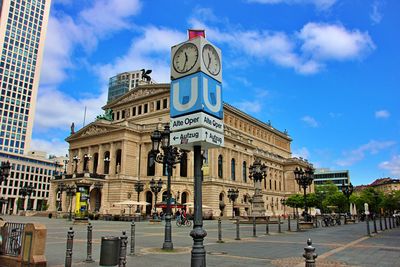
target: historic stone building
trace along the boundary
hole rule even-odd
[[[139,194],[140,201],[145,201],[152,204],[142,208],[142,212],[150,213],[154,203],[154,196],[149,187],[149,180],[162,178],[164,185],[158,196],[158,203],[166,197],[166,178],[163,174],[163,164],[150,165],[149,155],[151,148],[151,133],[157,128],[162,130],[164,125],[169,124],[170,84],[151,84],[139,86],[104,106],[104,110],[112,110],[112,120],[100,118],[76,132],[71,129],[71,135],[65,140],[70,143],[68,173],[57,177],[52,182],[50,197],[51,211],[60,208],[65,212],[71,208],[65,191],[60,195],[58,190],[60,183],[87,187],[85,193],[90,200],[87,209],[91,212],[98,210],[103,214],[120,214],[123,207],[114,204],[128,199],[137,200],[137,194],[134,189],[135,182],[140,181],[144,182],[144,191]],[[225,203],[224,216],[231,216],[234,209],[236,214],[245,215],[251,211],[251,197],[254,193],[254,183],[249,178],[249,167],[257,157],[268,166],[267,177],[262,183],[263,195],[267,215],[283,214],[285,209],[280,200],[300,190],[294,178],[293,170],[297,167],[307,168],[313,166],[305,160],[291,157],[290,145],[292,140],[286,132],[281,132],[270,125],[254,118],[228,104],[224,104],[224,123],[225,147],[204,151],[203,178],[203,211],[218,216],[220,212],[220,204]],[[193,203],[193,152],[188,152],[172,172],[172,197],[181,203]],[[231,188],[239,190],[239,196],[234,205],[228,200],[227,191]],[[72,197],[72,207],[76,206],[76,197]],[[61,196],[62,207],[58,207]]]

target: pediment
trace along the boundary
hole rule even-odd
[[[81,129],[77,132],[69,136],[66,140],[67,141],[74,139],[85,137],[100,135],[102,135],[115,130],[119,129],[121,128],[115,125],[111,125],[110,122],[102,120],[98,120],[88,125]]]

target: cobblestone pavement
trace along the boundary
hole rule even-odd
[[[223,220],[222,225],[222,235],[223,243],[217,243],[217,221],[204,221],[204,227],[208,234],[204,242],[207,255],[207,266],[233,267],[238,266],[304,266],[304,260],[302,256],[308,238],[312,238],[312,246],[316,248],[318,267],[325,266],[329,267],[336,266],[344,267],[351,266],[370,267],[400,266],[400,227],[373,234],[370,238],[367,234],[365,222],[326,228],[317,228],[301,232],[287,231],[287,220],[282,225],[282,233],[278,233],[278,225],[269,225],[269,235],[265,235],[266,225],[257,225],[257,237],[253,237],[253,229],[251,224],[240,224],[240,240],[235,240],[236,234],[236,225],[229,220]],[[126,231],[130,242],[130,222],[92,221],[93,229],[93,254],[94,263],[85,263],[87,225],[76,225],[64,219],[52,219],[36,217],[5,216],[6,221],[19,222],[36,222],[45,224],[47,228],[46,258],[49,266],[64,266],[67,230],[72,226],[75,233],[73,249],[73,266],[99,266],[101,240],[101,236],[122,236],[122,231]],[[151,224],[147,222],[136,222],[136,239],[135,256],[127,256],[127,266],[149,266],[157,264],[157,266],[190,266],[190,253],[193,240],[188,234],[192,228],[177,227],[173,221],[172,235],[175,252],[165,252],[161,250],[164,238],[164,224]],[[291,229],[296,230],[295,223],[293,222]],[[128,244],[128,254],[130,250],[130,244]]]

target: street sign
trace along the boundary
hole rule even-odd
[[[170,145],[178,147],[187,150],[192,150],[194,146],[200,146],[204,149],[220,147],[224,145],[224,137],[223,133],[219,133],[206,128],[200,127],[202,128],[195,128],[187,130],[179,131],[175,132],[171,132],[170,137]]]
[[[170,128],[172,132],[192,128],[196,128],[203,127],[218,132],[223,133],[223,121],[207,114],[203,112],[199,112],[192,114],[178,117],[174,118],[171,118],[170,124]]]

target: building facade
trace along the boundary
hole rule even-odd
[[[0,185],[1,194],[0,192],[0,214],[17,214],[21,211],[41,211],[47,209],[48,200],[50,189],[50,180],[53,179],[55,174],[63,171],[63,163],[65,158],[54,158],[50,159],[46,158],[46,153],[42,152],[32,151],[28,154],[24,155],[0,152],[0,161],[9,161],[11,164],[10,177]],[[29,187],[31,187],[31,192],[30,195],[21,193]]]
[[[51,0],[38,0],[34,1],[12,0],[0,0],[0,45],[1,49],[0,68],[0,86],[1,90],[0,99],[0,116],[1,120],[0,139],[0,151],[22,154],[29,150],[32,132],[35,108],[42,61],[44,45],[48,21]]]
[[[314,173],[314,184],[317,185],[322,185],[328,181],[330,181],[334,183],[338,188],[341,192],[343,185],[347,186],[351,183],[350,179],[350,175],[348,170],[331,170],[327,168],[319,168],[321,169],[316,169]]]
[[[126,72],[125,72],[115,75],[117,76],[111,77],[109,80],[108,97],[108,102],[109,102],[123,95],[134,88],[136,88],[143,80],[143,74],[141,70]],[[151,79],[150,83],[155,83]]]
[[[385,193],[391,193],[389,192],[400,190],[400,179],[396,179],[388,177],[387,178],[383,178],[377,179],[368,186],[371,187],[376,188],[376,189]]]
[[[52,180],[50,196],[50,210],[61,210],[66,213],[70,207],[76,207],[79,200],[75,197],[70,205],[66,203],[67,196],[64,192],[60,197],[60,184],[79,186],[88,192],[89,212],[94,212],[97,205],[101,214],[120,214],[124,207],[114,204],[128,199],[137,200],[137,193],[134,189],[134,184],[138,181],[144,182],[144,191],[139,193],[139,200],[151,204],[141,208],[142,213],[150,214],[156,198],[150,189],[149,180],[161,178],[164,182],[163,188],[158,195],[158,203],[166,198],[166,179],[162,164],[152,164],[150,153],[152,146],[150,136],[155,129],[162,130],[164,125],[169,124],[170,84],[151,84],[137,87],[121,97],[107,104],[103,109],[113,111],[114,120],[98,119],[65,139],[69,144],[69,163],[66,174]],[[257,157],[268,166],[267,177],[262,183],[263,198],[267,215],[274,215],[286,213],[281,200],[292,194],[300,192],[295,180],[293,170],[297,167],[313,167],[304,159],[292,158],[290,145],[292,140],[286,132],[281,132],[270,125],[256,119],[228,104],[224,104],[224,124],[225,147],[203,150],[203,197],[204,211],[219,217],[222,206],[224,216],[231,216],[233,212],[245,216],[251,213],[251,198],[254,193],[254,183],[249,178],[249,167]],[[171,196],[178,202],[189,206],[189,212],[193,212],[189,204],[193,202],[193,152],[186,152],[172,174]],[[239,190],[239,196],[234,203],[230,202],[226,192],[231,188]],[[61,200],[62,208],[56,206]]]

